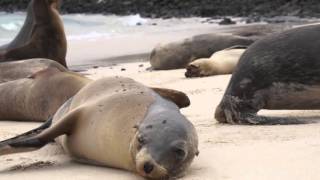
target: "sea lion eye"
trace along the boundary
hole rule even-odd
[[[186,154],[186,153],[183,149],[179,148],[174,148],[173,151],[178,159],[181,160],[185,158]]]
[[[137,139],[140,145],[142,145],[146,144],[146,142],[145,138],[141,135],[139,135]]]

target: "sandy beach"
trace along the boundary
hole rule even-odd
[[[224,125],[218,124],[213,117],[214,109],[219,102],[227,85],[230,75],[191,79],[185,79],[183,75],[184,70],[159,71],[150,72],[145,69],[150,65],[145,62],[137,62],[120,64],[113,66],[90,69],[84,72],[89,78],[96,79],[107,76],[117,75],[130,77],[147,85],[177,89],[186,92],[191,100],[191,106],[182,110],[183,114],[187,116],[196,127],[200,142],[200,155],[195,160],[188,172],[182,179],[189,180],[233,179],[240,180],[271,179],[319,179],[318,168],[320,161],[318,154],[320,150],[320,124],[295,125],[285,126],[252,126]],[[61,151],[59,146],[52,144],[38,151],[0,157],[0,179],[53,179],[72,179],[76,180],[83,179],[116,179],[129,180],[142,178],[132,173],[108,168],[82,164],[73,161]],[[10,137],[39,125],[39,123],[9,122],[0,122],[0,135],[1,139]],[[319,111],[300,111],[294,112],[279,111],[271,113],[279,115],[288,115],[305,117],[319,118]],[[264,111],[267,115],[272,112]]]
[[[320,164],[320,123],[300,125],[274,126],[247,126],[218,124],[214,118],[214,111],[222,97],[231,75],[223,75],[203,78],[185,79],[183,69],[166,71],[150,71],[146,69],[151,65],[145,60],[149,52],[159,41],[164,43],[184,38],[196,34],[210,32],[216,29],[209,26],[199,29],[195,27],[177,32],[154,34],[137,33],[131,36],[119,37],[108,39],[100,39],[92,41],[73,41],[69,43],[68,63],[72,69],[82,69],[81,73],[92,79],[116,75],[129,77],[146,85],[157,87],[171,88],[185,92],[191,100],[191,106],[182,110],[183,114],[194,124],[198,132],[200,153],[182,179],[187,180],[281,180],[287,179],[294,180],[318,180],[320,176],[317,169]],[[63,152],[59,146],[53,143],[37,151],[4,156],[0,156],[0,179],[6,180],[10,179],[15,180],[25,179],[30,180],[78,180],[97,179],[138,180],[143,178],[130,172],[104,167],[83,164],[73,161]],[[0,140],[5,139],[39,126],[40,123],[0,121]],[[320,111],[263,111],[262,114],[271,114],[296,116],[318,120]]]

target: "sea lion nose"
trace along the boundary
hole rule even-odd
[[[154,169],[154,165],[149,162],[146,162],[144,165],[144,171],[146,174],[150,174],[153,170]]]

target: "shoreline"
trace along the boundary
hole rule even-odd
[[[295,15],[301,17],[320,17],[319,8],[314,0],[298,1],[288,1],[284,0],[274,1],[262,1],[256,2],[256,0],[249,0],[245,1],[239,0],[228,1],[208,0],[199,0],[177,1],[172,2],[170,1],[144,0],[110,1],[112,0],[89,1],[85,0],[70,0],[62,2],[61,11],[64,13],[92,13],[113,14],[122,15],[135,14],[139,13],[144,17],[161,17],[165,18],[176,17],[186,17],[199,16],[203,17],[234,16],[245,16],[255,18],[264,17],[270,17],[288,15]],[[9,12],[13,12],[26,9],[29,0],[11,0],[10,2],[6,1],[0,2],[0,9]]]

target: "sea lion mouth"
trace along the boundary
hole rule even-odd
[[[185,76],[188,78],[197,77],[201,76],[200,75],[200,71],[199,67],[193,64],[189,64],[186,68]]]
[[[146,178],[151,179],[169,179],[168,171],[162,166],[155,162],[155,161],[148,152],[147,149],[148,148],[143,148],[137,153],[136,158],[136,170],[138,174]]]

